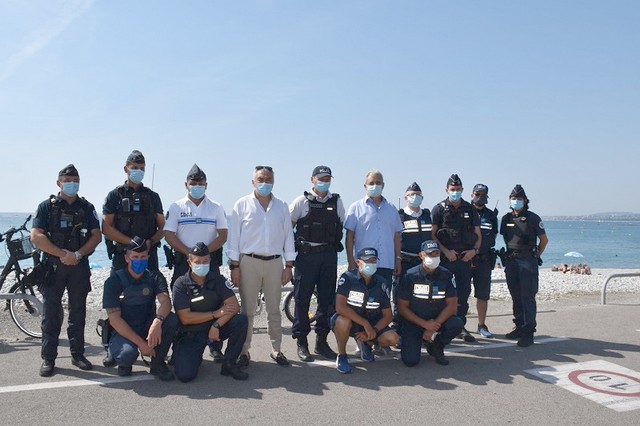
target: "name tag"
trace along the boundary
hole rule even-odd
[[[422,299],[429,299],[430,288],[430,284],[414,284],[413,293],[414,297],[416,297]]]
[[[364,299],[365,294],[363,292],[351,291],[350,290],[347,300],[348,304],[356,306],[362,306]]]
[[[198,296],[193,298],[192,297],[191,302],[197,302],[205,299],[204,298],[203,296]]]
[[[516,225],[512,223],[507,223],[506,226],[509,227],[513,227]]]

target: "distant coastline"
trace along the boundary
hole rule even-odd
[[[552,220],[557,221],[640,221],[640,214],[636,213],[620,212],[609,212],[607,213],[598,213],[589,215],[573,216],[543,216],[543,219],[548,221]]]

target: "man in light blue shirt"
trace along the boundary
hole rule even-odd
[[[369,247],[375,248],[378,253],[378,274],[385,278],[387,290],[390,288],[392,276],[401,273],[401,234],[403,227],[399,217],[397,208],[386,200],[381,194],[384,186],[384,179],[382,173],[377,170],[372,170],[366,174],[364,187],[368,196],[355,202],[349,207],[344,226],[346,230],[346,248],[349,270],[356,268],[355,253],[364,248]]]

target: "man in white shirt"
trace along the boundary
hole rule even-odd
[[[253,330],[253,320],[255,313],[255,302],[262,287],[265,297],[269,334],[272,346],[271,358],[283,367],[290,363],[281,351],[282,336],[280,307],[281,295],[281,287],[291,281],[293,264],[296,256],[291,218],[287,204],[273,195],[274,173],[270,166],[256,166],[253,175],[252,184],[254,189],[252,193],[237,200],[233,208],[229,230],[228,256],[230,260],[231,278],[234,284],[239,287],[242,304],[242,311],[248,318],[248,333],[242,352],[238,360],[238,366],[248,366],[250,358],[249,351]],[[282,256],[287,264],[283,267]]]

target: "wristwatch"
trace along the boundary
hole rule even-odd
[[[229,264],[229,269],[231,270],[235,270],[233,269],[239,268],[240,265],[238,264]]]
[[[79,251],[75,251],[74,254],[77,261],[80,261],[81,260],[83,256],[82,255]]]
[[[220,324],[216,321],[212,324],[212,327],[218,329],[220,328]]]
[[[165,317],[159,314],[158,313],[155,317],[155,318],[160,320],[162,323],[165,319]]]

